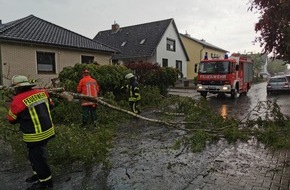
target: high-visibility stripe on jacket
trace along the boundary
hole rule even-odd
[[[99,90],[99,86],[96,80],[94,79],[90,76],[84,76],[80,81],[77,87],[77,92],[87,96],[97,97],[98,95]],[[92,105],[96,105],[96,103],[84,100],[82,100],[82,104],[80,105],[85,106]]]
[[[141,100],[141,96],[140,91],[138,86],[140,85],[135,81],[132,81],[128,86],[129,95],[129,99],[127,100],[132,101],[136,101]]]
[[[47,91],[36,89],[32,89],[30,90],[19,94],[14,97],[9,110],[7,117],[10,123],[20,123],[20,128],[23,133],[23,140],[26,142],[38,142],[49,138],[55,135],[54,127],[52,121],[50,110],[50,106],[51,102]]]

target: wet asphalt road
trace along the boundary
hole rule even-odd
[[[232,116],[243,117],[251,110],[256,106],[259,101],[265,101],[270,100],[272,101],[277,100],[278,104],[281,108],[282,113],[290,115],[290,93],[279,93],[268,95],[266,93],[266,82],[262,82],[264,83],[254,84],[246,96],[240,96],[235,99],[231,99],[229,95],[227,95],[224,97],[217,97],[217,95],[211,94],[207,95],[207,99],[211,106],[219,112],[223,116]],[[177,95],[191,97],[195,99],[199,99],[202,98],[199,93],[197,93],[195,89],[187,89],[170,89],[168,94]]]
[[[89,189],[96,190],[211,190],[290,190],[290,151],[278,151],[274,152],[266,148],[254,139],[252,139],[247,142],[239,142],[232,144],[228,144],[225,140],[221,140],[214,144],[209,144],[204,151],[197,153],[193,153],[189,150],[183,149],[176,150],[172,149],[173,143],[185,133],[176,129],[170,129],[166,127],[138,120],[134,120],[118,127],[117,135],[113,142],[114,146],[110,151],[109,159],[111,166],[110,170],[103,170],[101,165],[94,166],[89,173],[85,170],[76,166],[75,172],[72,172],[62,178],[55,179],[55,190],[85,190]],[[271,100],[278,99],[278,103],[281,107],[283,113],[289,114],[290,106],[290,94],[280,94],[269,96],[266,95],[266,83],[261,83],[253,86],[250,90],[247,96],[242,96],[233,100],[229,97],[225,97],[219,100],[215,95],[206,97],[212,106],[224,116],[231,115],[242,117],[260,101]],[[11,168],[4,168],[4,162],[10,161],[4,159],[3,164],[0,170],[0,189],[7,190],[13,189],[16,190],[24,189],[28,185],[23,183],[25,177],[29,175],[30,169],[26,168],[20,171],[13,173]],[[197,94],[195,90],[187,89],[172,89],[169,93],[192,97],[197,99],[202,98]],[[145,117],[156,118],[156,114],[152,112],[143,113]],[[10,153],[5,151],[0,153],[2,156]],[[5,164],[6,166],[13,167],[9,164]]]
[[[238,142],[233,144],[229,144],[225,141],[221,140],[215,144],[208,145],[205,150],[200,153],[193,153],[189,151],[173,150],[172,147],[174,140],[179,139],[184,132],[177,130],[172,130],[159,126],[153,126],[143,125],[142,122],[137,122],[127,126],[122,127],[116,142],[118,144],[111,152],[112,168],[106,182],[112,190],[131,190],[135,189],[140,190],[226,190],[288,190],[290,181],[289,151],[281,151],[273,152],[258,142],[254,138],[246,142]],[[289,114],[290,108],[290,94],[278,94],[271,96],[266,96],[266,83],[253,85],[247,96],[241,96],[234,100],[229,97],[217,98],[216,95],[208,96],[207,99],[214,109],[217,109],[221,115],[243,117],[260,101],[272,100],[277,99],[278,104],[282,106],[282,113]],[[171,89],[170,94],[192,97],[196,99],[202,98],[195,90],[189,89]],[[154,117],[152,114],[148,113],[147,117]]]

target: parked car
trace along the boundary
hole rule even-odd
[[[267,90],[267,94],[270,94],[274,92],[290,92],[290,75],[277,75],[279,76],[274,76],[269,78],[266,89]]]

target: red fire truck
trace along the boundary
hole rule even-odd
[[[227,54],[223,59],[207,59],[207,55],[205,55],[205,59],[199,63],[197,85],[197,91],[202,95],[200,96],[206,97],[208,93],[219,94],[230,94],[232,98],[236,98],[238,94],[242,94],[246,95],[251,86],[253,78],[253,63],[252,59],[248,58],[247,56],[236,54],[232,54],[229,58]]]

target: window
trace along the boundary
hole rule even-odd
[[[94,56],[86,56],[82,55],[81,58],[81,63],[85,64],[89,64],[94,62]]]
[[[273,83],[274,82],[278,83],[276,82],[287,82],[285,77],[278,77],[276,78],[272,78],[268,81],[271,82]]]
[[[229,73],[229,68],[230,63],[228,62],[223,62],[217,61],[215,62],[201,62],[199,65],[199,73],[216,74],[224,74]]]
[[[167,38],[167,42],[166,40],[167,45],[168,46],[166,46],[168,51],[175,51],[175,40],[174,40]]]
[[[55,67],[56,69],[55,57],[55,53],[47,52],[36,52],[37,60],[37,69],[38,73],[47,73],[51,74],[51,73],[55,74],[56,72]]]
[[[162,59],[162,67],[168,67],[168,59]]]

